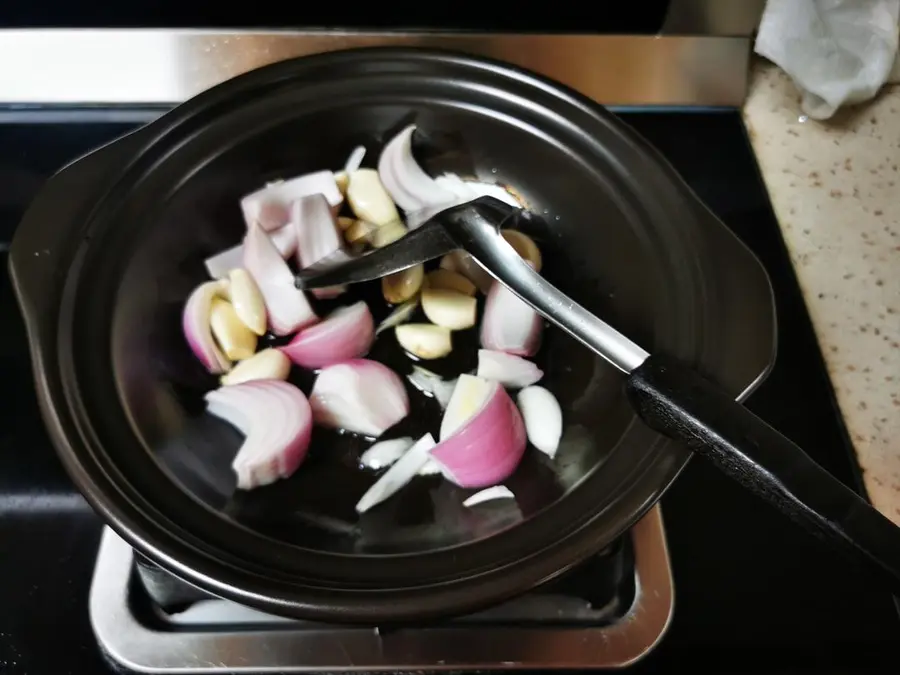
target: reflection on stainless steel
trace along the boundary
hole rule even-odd
[[[128,545],[110,530],[105,530],[91,587],[90,610],[92,625],[102,647],[117,662],[129,669],[157,673],[196,673],[241,670],[256,671],[301,672],[317,670],[346,671],[464,670],[622,667],[634,662],[652,649],[664,634],[672,615],[674,597],[670,567],[659,506],[654,508],[631,531],[634,546],[637,594],[634,603],[623,618],[610,626],[465,626],[458,623],[380,633],[376,628],[327,626],[275,618],[222,601],[208,601],[193,610],[193,621],[160,615],[152,628],[143,624],[129,608],[128,596],[133,554]]]
[[[353,47],[391,45],[446,48],[503,60],[549,76],[606,105],[686,105],[739,106],[746,92],[750,44],[749,37],[546,35],[491,34],[292,32],[225,32],[158,30],[0,30],[0,74],[0,103],[68,104],[179,103],[226,79],[264,65],[293,57]]]
[[[663,34],[683,35],[748,36],[752,35],[758,27],[766,0],[670,0],[664,23],[661,30]]]

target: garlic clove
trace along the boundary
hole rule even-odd
[[[257,337],[239,318],[233,306],[227,301],[220,298],[215,298],[212,303],[210,318],[210,327],[214,338],[225,355],[231,360],[240,360],[248,358],[256,352]]]
[[[358,221],[353,218],[343,216],[339,216],[336,220],[339,227],[342,232],[345,232]]]
[[[381,281],[383,295],[386,301],[391,304],[401,304],[412,298],[421,288],[424,278],[424,267],[420,264],[383,277]]]
[[[254,380],[273,379],[286,380],[290,372],[291,362],[279,349],[267,348],[240,362],[228,373],[220,378],[221,385],[233,385]]]
[[[349,185],[349,176],[347,172],[342,170],[334,173],[334,179],[339,191],[342,196],[346,197],[348,185]]]
[[[417,357],[427,360],[440,358],[450,353],[452,349],[452,341],[450,329],[431,324],[420,324],[403,324],[396,327],[395,332],[398,342],[403,349]]]
[[[369,242],[374,234],[379,228],[374,224],[364,220],[355,220],[344,232],[344,237],[347,242],[352,245],[359,244],[365,244]]]
[[[493,277],[482,267],[478,264],[470,254],[463,250],[456,250],[446,255],[441,259],[440,268],[456,272],[467,278],[483,293],[487,294],[493,283]]]
[[[261,336],[266,332],[267,318],[265,305],[263,297],[253,277],[244,268],[238,268],[231,271],[228,278],[229,299],[239,319],[255,334]]]
[[[380,226],[399,220],[399,215],[393,202],[383,185],[376,170],[372,169],[359,169],[348,173],[349,181],[346,192],[347,199],[352,210],[357,217]]]
[[[425,288],[421,294],[421,302],[424,313],[433,324],[454,330],[461,330],[473,327],[476,323],[477,307],[477,300],[473,297],[447,289]]]
[[[407,228],[398,220],[379,227],[372,235],[370,241],[374,248],[381,248],[397,241],[408,233]]]
[[[455,291],[455,292],[470,296],[475,296],[477,289],[474,284],[464,276],[454,271],[439,268],[428,273],[425,280],[425,286],[429,288]]]
[[[539,249],[534,241],[527,235],[518,230],[508,229],[503,229],[501,234],[506,241],[512,246],[519,256],[530,263],[536,272],[540,272],[542,265],[542,257]]]

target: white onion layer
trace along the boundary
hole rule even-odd
[[[325,427],[343,430],[376,438],[409,414],[409,402],[405,387],[400,379],[392,370],[380,363],[365,359],[355,359],[325,368],[320,372],[311,392],[310,401],[316,423]]]
[[[519,409],[522,414],[527,432],[528,439],[537,449],[553,458],[557,451],[562,433],[562,414],[560,405],[554,395],[545,388],[538,386],[529,386],[518,393],[517,400]]]
[[[292,220],[295,230],[298,268],[303,269],[336,256],[343,251],[343,237],[329,204],[324,195],[318,194],[301,198],[292,204]],[[312,290],[314,296],[322,298],[334,297],[345,291],[344,286]]]
[[[540,345],[543,319],[533,308],[518,297],[507,287],[499,281],[494,281],[486,301],[481,330],[481,345],[486,349],[504,352],[518,356],[529,357],[536,353]]]
[[[210,281],[200,285],[191,293],[184,307],[182,318],[182,326],[185,337],[193,353],[208,371],[213,374],[220,374],[227,371],[231,367],[231,363],[218,347],[213,338],[210,326],[213,300],[224,293],[224,285],[217,281]]]
[[[451,398],[456,385],[456,380],[449,381],[445,380],[435,373],[422,367],[417,365],[412,365],[413,371],[407,376],[407,380],[420,391],[426,395],[435,399],[442,409],[446,409]]]
[[[419,166],[412,153],[412,136],[416,129],[415,125],[409,125],[400,132],[386,144],[379,159],[378,170],[381,181],[395,203],[406,212],[416,211],[428,206],[435,206],[441,204],[448,204],[454,200],[455,195],[441,186]]]
[[[356,505],[356,509],[359,513],[363,513],[392,496],[410,482],[429,459],[429,453],[435,446],[435,442],[431,434],[427,434],[421,438],[380,477],[361,498]]]
[[[339,207],[343,199],[334,177],[334,173],[330,171],[320,171],[273,183],[242,198],[241,207],[248,229],[253,223],[257,223],[266,231],[275,230],[287,224],[290,219],[290,207],[293,202],[304,197],[316,194],[322,194],[332,207]]]
[[[514,388],[522,388],[534,384],[542,378],[543,372],[532,362],[517,356],[494,350],[480,349],[478,353],[478,361],[477,376],[483,378],[496,381],[505,387]]]
[[[296,386],[280,380],[259,380],[220,388],[205,394],[208,412],[230,423],[246,436],[232,463],[239,489],[247,490],[268,484],[291,475],[297,470],[307,454],[312,430],[312,413],[307,399]]]
[[[270,327],[275,335],[286,335],[310,324],[315,323],[318,319],[303,292],[297,289],[294,284],[294,275],[262,228],[254,224],[249,229],[244,241],[244,268],[251,274],[264,298]]]
[[[470,496],[463,502],[463,506],[468,507],[472,507],[485,502],[498,499],[511,498],[515,499],[515,495],[504,485],[497,485],[482,490]]]
[[[233,270],[243,266],[244,250],[243,245],[237,245],[205,259],[204,264],[210,277],[214,279],[224,278]],[[295,228],[289,224],[268,233],[271,240],[283,258],[287,258],[294,254],[297,242]]]
[[[414,444],[414,440],[410,436],[376,442],[360,456],[360,466],[370,470],[380,470],[388,467],[395,463]]]

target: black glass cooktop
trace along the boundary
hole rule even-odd
[[[636,668],[640,673],[669,670],[676,665],[715,666],[719,672],[891,672],[896,669],[895,643],[900,627],[891,598],[857,571],[701,461],[695,459],[662,502],[677,592],[674,623],[661,646]],[[59,464],[40,419],[31,378],[27,341],[6,272],[0,278],[0,404],[3,412],[0,439],[0,672],[30,675],[109,672],[88,624],[87,596],[102,524],[73,489]],[[822,465],[852,487],[857,487],[857,472],[805,307],[738,114],[733,111],[668,112],[620,111],[623,118],[658,147],[711,209],[755,251],[767,268],[775,288],[779,323],[779,356],[772,374],[747,403],[752,409],[809,451]],[[0,247],[2,259],[21,214],[44,180],[65,163],[152,118],[159,111],[19,111],[0,111]]]

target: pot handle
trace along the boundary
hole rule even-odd
[[[82,237],[90,206],[96,199],[98,193],[113,170],[126,164],[141,142],[141,129],[111,143],[67,165],[47,181],[26,211],[15,232],[9,254],[9,272],[27,323],[31,329],[40,329],[48,319],[55,321],[56,310],[59,306],[58,296],[78,242]]]
[[[674,360],[653,354],[627,378],[625,392],[634,409],[644,422],[657,432],[683,442],[695,452],[710,460],[727,475],[776,507],[810,532],[865,563],[896,593],[900,593],[900,529],[862,498],[823,469],[800,448],[702,376]]]

